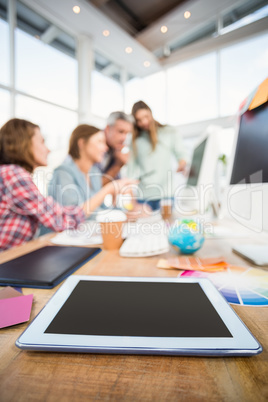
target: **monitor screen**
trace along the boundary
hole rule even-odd
[[[198,182],[199,175],[203,159],[207,141],[206,137],[195,149],[193,155],[191,165],[187,182],[187,185],[192,186],[197,186]]]
[[[268,150],[268,101],[262,105],[252,110],[247,110],[241,117],[238,137],[235,154],[231,178],[231,184],[248,183],[268,183],[268,156],[267,158]]]

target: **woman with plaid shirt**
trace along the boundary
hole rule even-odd
[[[51,197],[44,197],[39,191],[33,181],[31,175],[37,166],[47,166],[47,158],[49,151],[44,142],[39,126],[25,120],[19,119],[10,119],[0,130],[0,251],[19,245],[33,238],[38,228],[41,224],[55,231],[61,231],[69,228],[75,228],[82,222],[97,208],[101,205],[106,195],[111,194],[115,195],[121,191],[123,187],[133,183],[133,180],[124,179],[115,181],[107,184],[96,194],[80,206],[63,206],[59,204]]]

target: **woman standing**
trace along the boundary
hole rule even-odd
[[[162,125],[155,120],[149,107],[145,102],[139,101],[134,104],[132,110],[132,114],[135,120],[130,160],[128,164],[128,177],[136,177],[140,176],[141,179],[139,187],[140,192],[138,198],[142,202],[146,202],[153,210],[160,209],[160,199],[173,196],[173,173],[174,169],[172,161],[172,155],[175,159],[177,164],[177,172],[183,171],[186,165],[182,141],[175,128],[167,125]]]
[[[121,191],[121,189],[131,183],[130,180],[120,180],[110,183],[105,186],[91,198],[82,203],[78,206],[70,206],[66,207],[62,206],[50,197],[43,197],[34,183],[31,175],[36,167],[47,165],[47,158],[49,151],[44,142],[39,126],[28,121],[14,118],[8,121],[0,130],[0,251],[19,245],[32,239],[36,233],[39,225],[43,225],[55,231],[61,231],[70,228],[75,228],[102,203],[106,195],[110,193],[115,195]]]

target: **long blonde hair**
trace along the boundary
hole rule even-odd
[[[149,130],[148,132],[150,141],[152,146],[152,150],[154,150],[158,142],[157,131],[158,128],[164,126],[161,124],[153,118],[152,112],[150,108],[146,103],[142,101],[138,101],[133,105],[132,110],[132,114],[134,118],[135,122],[133,126],[133,134],[132,141],[134,153],[136,154],[136,139],[140,136],[142,129],[141,129],[137,126],[136,119],[136,114],[138,110],[144,109],[150,111],[152,118]]]

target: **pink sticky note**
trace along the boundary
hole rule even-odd
[[[0,328],[2,328],[14,325],[28,321],[30,317],[31,310],[33,298],[33,294],[30,295],[22,296],[5,299],[0,299]]]

